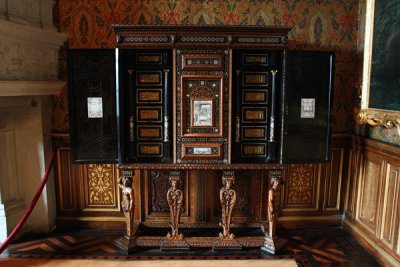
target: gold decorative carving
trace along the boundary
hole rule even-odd
[[[357,110],[355,112],[356,121],[360,124],[367,124],[376,127],[378,126],[386,128],[396,128],[397,131],[400,136],[400,118],[398,118],[393,114],[389,112],[375,111],[372,109]]]
[[[288,185],[288,204],[301,205],[311,205],[313,201],[312,199],[313,195],[313,164],[290,164],[290,170],[288,180],[289,180]]]
[[[222,239],[234,239],[234,234],[230,232],[231,222],[231,217],[233,208],[236,202],[236,191],[230,187],[234,184],[235,178],[235,173],[232,171],[226,171],[223,173],[222,180],[223,186],[220,191],[220,201],[222,208],[222,221],[219,225],[223,227],[223,232],[218,235]]]
[[[114,180],[113,169],[111,164],[88,164],[88,185],[89,205],[114,205],[115,198],[114,193]]]
[[[183,192],[178,187],[181,182],[180,173],[179,171],[174,171],[170,173],[169,179],[171,186],[167,192],[167,201],[169,205],[170,209],[170,220],[171,232],[167,234],[167,238],[172,239],[183,239],[183,234],[179,232],[179,224],[181,211],[181,207],[183,202]]]

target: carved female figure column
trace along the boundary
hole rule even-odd
[[[268,233],[265,233],[264,244],[261,249],[270,253],[275,254],[279,250],[286,246],[286,240],[279,237],[276,234],[278,211],[279,204],[277,199],[279,192],[278,193],[279,186],[281,182],[282,170],[276,170],[274,171],[269,171],[269,180],[268,201],[267,205],[268,209]]]
[[[167,192],[167,201],[169,205],[170,209],[170,223],[172,231],[168,233],[167,238],[172,239],[183,239],[183,234],[179,232],[179,227],[181,208],[183,201],[183,192],[178,187],[181,182],[180,171],[171,172],[169,179],[171,186]]]
[[[230,187],[234,184],[235,176],[234,171],[224,171],[222,178],[222,182],[224,186],[220,191],[220,200],[222,208],[222,221],[219,225],[223,227],[223,232],[218,235],[222,239],[234,239],[234,234],[230,233],[231,219],[232,211],[234,206],[236,202],[236,191]]]
[[[137,229],[134,224],[134,191],[132,187],[133,183],[133,177],[134,171],[123,171],[119,182],[119,186],[121,189],[122,196],[121,205],[122,210],[124,213],[126,225],[126,236],[122,237],[115,240],[115,245],[127,254],[133,250],[137,245],[135,234]]]

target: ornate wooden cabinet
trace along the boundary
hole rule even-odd
[[[332,97],[334,54],[330,52],[285,51],[288,41],[287,34],[290,29],[281,27],[195,26],[134,26],[116,25],[117,47],[114,58],[112,50],[70,50],[69,70],[71,131],[73,158],[76,162],[119,162],[121,171],[122,207],[127,221],[127,235],[116,242],[119,247],[128,252],[137,246],[159,246],[165,249],[170,248],[210,247],[217,248],[261,247],[270,252],[274,253],[285,244],[276,234],[275,230],[279,207],[279,184],[283,177],[283,164],[290,162],[325,162],[329,160],[330,116]],[[142,176],[166,177],[152,187],[165,185],[169,180],[169,187],[165,194],[165,203],[169,208],[169,221],[171,230],[167,235],[147,236],[144,220],[134,221],[135,194],[144,194],[132,190],[134,171],[139,171]],[[223,187],[215,192],[220,200],[220,219],[219,226],[212,222],[191,223],[186,219],[182,227],[181,217],[189,216],[186,190],[187,180],[192,174],[211,170],[222,176]],[[266,215],[256,215],[256,222],[232,225],[232,214],[239,214],[234,209],[240,200],[241,188],[233,186],[237,176],[242,177],[247,171],[254,171],[263,177],[254,179],[266,179],[266,192],[256,200],[262,204],[253,203]],[[195,227],[211,228],[222,227],[218,236],[187,236],[181,229]],[[234,230],[240,226],[261,229],[260,234],[247,235]],[[160,230],[165,224],[156,222],[153,227]],[[199,201],[200,195],[195,193],[196,198],[188,201]],[[268,225],[263,223],[267,217]]]

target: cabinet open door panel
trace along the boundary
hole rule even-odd
[[[282,93],[283,105],[283,115],[282,120],[283,124],[283,135],[281,147],[282,163],[328,162],[330,154],[331,120],[332,99],[334,64],[334,52],[298,51],[284,51],[284,67],[285,72],[282,87],[284,89]]]
[[[71,142],[72,160],[76,163],[115,163],[119,161],[118,152],[117,117],[116,98],[115,53],[113,49],[72,49],[68,51],[68,79],[70,134]]]

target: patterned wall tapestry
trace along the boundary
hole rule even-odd
[[[357,28],[358,0],[231,0],[220,1],[214,0],[103,0],[59,0],[57,9],[58,13],[56,20],[60,31],[69,35],[67,46],[71,48],[115,48],[115,39],[111,25],[116,24],[187,24],[204,25],[208,24],[227,25],[281,25],[294,27],[289,35],[290,39],[289,48],[332,50],[336,51],[336,61],[334,103],[334,132],[352,132],[354,124],[352,115],[354,94],[354,84],[357,79],[357,55],[356,51],[357,41]],[[62,95],[53,99],[53,130],[58,131],[64,131],[68,129],[68,118],[66,92],[66,87]],[[65,78],[65,51],[62,51],[61,60],[64,66],[61,72],[61,78]]]

